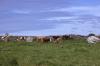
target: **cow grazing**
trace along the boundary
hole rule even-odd
[[[52,41],[50,42],[54,42],[52,43],[58,44],[62,42],[63,38],[62,36],[52,36]]]
[[[27,36],[26,38],[26,42],[32,42],[33,41],[33,37],[31,36]]]
[[[41,43],[45,42],[49,42],[50,40],[50,38],[46,36],[37,36],[36,39],[37,42],[43,42]]]
[[[55,40],[54,41],[55,44],[60,44],[62,42],[62,38],[60,37]]]
[[[100,41],[100,39],[93,34],[90,34],[87,39],[87,42],[90,44],[95,44]]]
[[[25,41],[26,37],[22,36],[18,36],[17,39],[17,41]]]
[[[65,40],[71,39],[70,38],[70,36],[68,35],[62,35],[62,39]]]

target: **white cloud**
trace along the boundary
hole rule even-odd
[[[68,20],[77,19],[79,17],[72,16],[69,16],[65,17],[54,17],[42,19],[40,20],[47,20],[52,21],[53,20],[57,21]]]
[[[41,19],[42,20],[56,21],[67,21],[65,20],[69,21],[67,20],[71,21],[75,21],[73,22],[78,21],[82,21],[82,19],[80,19],[80,16],[83,15],[87,15],[100,16],[100,6],[74,6],[72,7],[62,8],[56,9],[46,10],[49,12],[70,12],[70,13],[74,15],[72,16],[66,16],[56,17],[52,17]]]
[[[78,15],[82,14],[80,15],[84,14],[88,14],[98,16],[100,16],[100,6],[75,6],[71,7],[63,8],[56,9],[52,9],[48,11],[55,12],[70,12],[77,15],[78,13]]]
[[[18,10],[12,10],[12,13],[21,14],[30,14],[31,12],[31,10],[20,10],[16,9]]]

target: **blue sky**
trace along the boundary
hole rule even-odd
[[[85,35],[91,33],[100,34],[100,29],[99,31],[100,25],[100,1],[98,0],[0,0],[0,34],[9,33],[15,35],[46,35],[69,34],[80,34]]]

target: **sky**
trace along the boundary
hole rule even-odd
[[[0,34],[11,33],[9,34],[16,35],[55,35],[72,34],[77,34],[86,35],[90,33],[100,34],[100,29],[100,0],[0,0]]]

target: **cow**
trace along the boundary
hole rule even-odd
[[[46,36],[37,36],[36,39],[37,42],[43,42],[41,43],[48,42],[50,41],[50,38]]]
[[[32,42],[33,41],[33,37],[31,36],[27,36],[25,40],[27,41],[25,42]]]
[[[55,44],[60,44],[62,42],[63,38],[62,36],[52,36],[52,42]]]
[[[70,38],[70,36],[68,35],[62,35],[62,39],[65,40],[71,39]]]
[[[9,40],[10,35],[8,33],[4,33],[6,34],[2,36],[1,39],[2,41],[6,42],[10,41]]]
[[[96,34],[89,34],[88,38],[87,39],[88,44],[92,44],[91,45],[95,44],[100,41],[100,39],[99,38],[94,35]]]
[[[54,41],[55,44],[61,44],[62,40],[62,38],[60,37],[55,40]]]
[[[26,37],[22,36],[18,36],[17,39],[17,41],[25,41]]]

